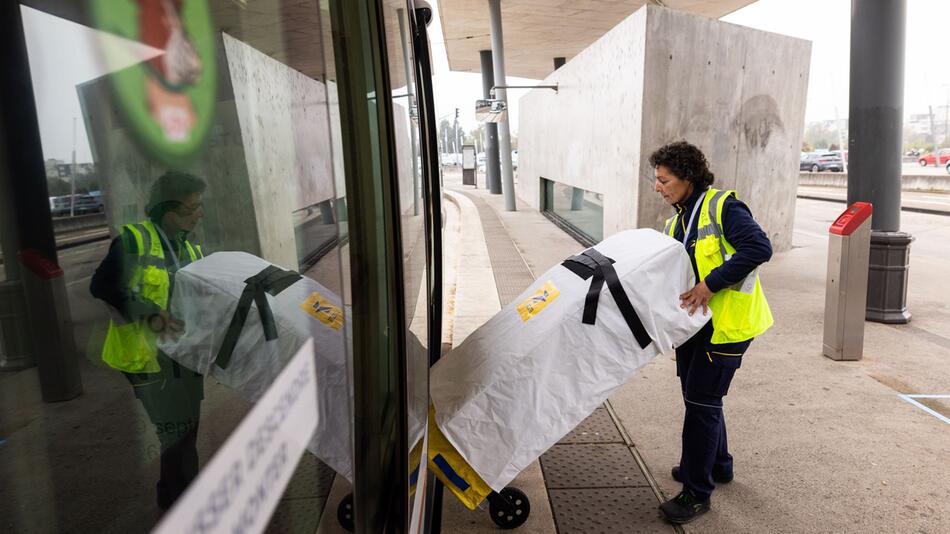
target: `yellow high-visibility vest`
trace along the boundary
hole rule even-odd
[[[130,288],[134,294],[157,305],[163,310],[167,310],[170,287],[170,276],[165,266],[165,257],[160,236],[154,224],[150,220],[135,224],[123,225],[124,230],[134,237],[137,254],[137,262],[130,281]],[[153,373],[161,371],[157,359],[156,335],[144,321],[119,322],[111,319],[101,355],[103,362],[115,369],[130,373]],[[203,256],[200,247],[191,245],[186,239],[184,245],[192,262]]]
[[[760,335],[769,329],[774,322],[756,268],[743,280],[733,286],[722,289],[714,294],[708,304],[713,314],[712,319],[714,332],[710,341],[715,344],[735,343],[748,340]],[[723,232],[722,217],[724,203],[729,196],[735,196],[735,190],[726,191],[709,188],[698,213],[697,236],[694,254],[700,281],[704,280],[709,273],[729,259],[735,253],[735,249],[726,239]],[[673,237],[680,213],[666,220],[665,233]]]

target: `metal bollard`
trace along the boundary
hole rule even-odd
[[[33,367],[35,363],[33,350],[28,333],[27,311],[23,287],[21,280],[10,280],[0,282],[0,371],[15,371]]]
[[[864,202],[856,202],[845,210],[830,227],[824,323],[823,355],[835,360],[860,360],[863,354],[864,327],[867,298],[872,205]]]
[[[69,400],[78,396],[83,392],[79,369],[79,362],[73,338],[67,295],[62,269],[37,251],[31,249],[18,252],[30,325],[29,332],[32,337],[43,400],[48,403]]]

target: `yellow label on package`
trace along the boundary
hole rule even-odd
[[[335,330],[340,330],[343,325],[344,316],[342,310],[331,302],[318,292],[314,292],[299,306],[307,313],[319,321]]]
[[[533,295],[520,304],[517,308],[519,314],[522,320],[526,322],[541,312],[544,308],[558,297],[560,293],[551,281],[547,281],[544,285],[537,290]]]

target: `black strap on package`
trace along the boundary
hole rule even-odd
[[[294,271],[288,271],[272,265],[264,269],[257,274],[245,280],[246,286],[240,298],[227,331],[214,361],[220,368],[225,369],[229,365],[232,353],[236,345],[245,324],[252,302],[255,303],[260,317],[266,340],[271,341],[278,338],[278,332],[272,311],[267,301],[265,293],[275,296],[302,278],[300,274]]]
[[[605,282],[624,319],[641,348],[646,348],[652,341],[635,310],[628,298],[625,291],[613,266],[614,260],[608,258],[592,247],[582,253],[571,257],[565,260],[562,265],[585,280],[592,278],[590,287],[586,297],[582,323],[592,325],[596,324],[596,316],[600,295]]]

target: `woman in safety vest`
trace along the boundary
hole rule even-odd
[[[157,484],[157,504],[164,511],[181,495],[198,472],[197,434],[203,390],[203,376],[181,367],[157,348],[157,337],[178,334],[184,326],[169,312],[175,271],[202,257],[201,248],[187,239],[203,216],[202,195],[206,185],[200,178],[182,172],[166,172],[153,185],[147,210],[148,218],[136,224],[125,224],[92,278],[90,288],[92,295],[110,305],[112,313],[101,356],[104,363],[124,374],[147,413],[160,443],[160,478]]]
[[[664,233],[683,243],[691,259],[697,283],[691,290],[680,296],[681,306],[690,313],[712,313],[711,319],[702,330],[676,350],[676,363],[685,405],[680,465],[672,468],[672,477],[683,484],[683,491],[659,507],[668,521],[678,524],[689,522],[710,509],[710,498],[716,483],[729,483],[733,478],[733,459],[728,450],[723,401],[732,379],[753,339],[767,330],[774,323],[758,277],[758,267],[772,258],[770,239],[753,218],[749,208],[736,198],[735,192],[713,189],[714,176],[702,151],[687,142],[677,142],[659,148],[648,159],[655,171],[655,191],[677,211],[666,223]]]

